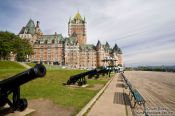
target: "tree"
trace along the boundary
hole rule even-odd
[[[26,61],[27,57],[27,55],[31,55],[33,52],[32,47],[29,43],[28,40],[24,39],[19,39],[14,42],[14,46],[16,49],[15,53],[17,53],[16,59],[18,60],[16,61]]]
[[[12,33],[5,31],[7,32],[0,31],[0,59],[3,60],[8,60],[10,56],[10,54],[11,52],[15,54],[16,54],[16,60],[19,61],[24,61],[26,60],[26,56],[29,55],[31,55],[33,53],[32,48],[32,47],[28,41],[24,39],[19,38],[18,36]]]
[[[10,52],[14,51],[12,49],[12,42],[15,37],[15,35],[11,33],[7,32],[0,32],[0,58],[3,59],[8,59]]]

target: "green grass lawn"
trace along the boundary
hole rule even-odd
[[[18,73],[24,70],[27,70],[25,68],[16,62],[6,61],[0,61],[0,79],[9,78],[7,77],[13,76],[13,75]]]
[[[60,69],[62,70],[55,69],[52,70],[47,70],[47,73],[45,77],[43,78],[39,78],[28,83],[22,86],[21,87],[21,93],[22,97],[27,98],[28,100],[41,98],[53,100],[52,101],[55,103],[63,107],[71,107],[75,109],[74,116],[79,110],[80,112],[81,108],[87,104],[93,96],[97,95],[96,94],[100,89],[101,88],[95,89],[88,89],[95,86],[96,84],[104,86],[104,84],[110,79],[107,77],[100,77],[99,79],[95,80],[93,79],[87,80],[88,86],[84,88],[82,87],[77,87],[79,88],[67,86],[63,85],[63,83],[66,83],[70,76],[82,72],[82,70],[66,70]],[[5,78],[10,75],[15,74],[23,70],[27,70],[26,69],[22,69],[18,68],[20,69],[0,69],[0,79]]]
[[[3,69],[25,69],[25,68],[16,62],[8,61],[0,61],[0,70]]]

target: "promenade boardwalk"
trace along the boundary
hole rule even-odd
[[[125,96],[127,96],[124,92],[123,82],[121,76],[120,78],[120,74],[116,74],[116,75],[111,82],[104,92],[100,97],[95,103],[87,114],[87,116],[126,116],[126,115],[130,116],[131,114],[131,113],[130,109],[129,104],[125,103],[125,99],[124,101]]]
[[[175,73],[165,72],[160,72],[142,71],[126,71],[124,74],[135,88],[137,88],[141,94],[144,98],[146,102],[146,104],[148,115],[155,116],[175,116]],[[134,109],[135,112],[137,112],[137,110],[138,109]],[[137,113],[135,114],[139,115]]]

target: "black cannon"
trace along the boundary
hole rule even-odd
[[[66,84],[69,85],[78,83],[79,87],[80,86],[87,83],[86,78],[84,77],[88,76],[88,78],[92,78],[93,76],[97,76],[95,77],[96,79],[99,78],[100,75],[104,75],[103,76],[106,74],[109,74],[110,77],[110,74],[111,70],[107,70],[106,68],[98,68],[100,69],[96,69],[85,72],[71,76],[70,77]]]
[[[38,77],[44,77],[46,73],[46,68],[41,64],[36,64],[34,68],[31,68],[14,76],[11,77],[0,81],[0,108],[4,106],[6,104],[8,104],[12,110],[13,111],[22,111],[26,109],[28,104],[26,99],[25,98],[21,99],[20,96],[20,87],[21,85],[26,83],[32,80],[37,78]],[[9,99],[8,97],[9,97],[12,92],[12,100]]]
[[[87,83],[86,78],[85,80],[85,76],[92,74],[96,74],[96,70],[91,70],[86,72],[85,72],[71,76],[67,82],[67,85],[69,85],[73,84],[78,83],[79,87],[80,86]]]
[[[97,74],[100,75],[104,75],[102,76],[109,75],[110,78],[110,74],[112,71],[113,70],[109,67],[104,67],[102,68],[97,69]]]

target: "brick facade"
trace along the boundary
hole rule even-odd
[[[105,66],[109,65],[109,62],[104,62],[104,59],[107,58],[111,57],[117,60],[113,63],[116,65],[123,65],[122,51],[121,50],[117,45],[116,43],[112,49],[109,45],[107,41],[106,44],[102,44],[99,40],[97,44],[97,45],[90,44],[86,44],[86,28],[85,24],[86,24],[85,18],[83,19],[79,13],[79,11],[73,18],[69,20],[68,25],[68,33],[69,37],[64,37],[60,34],[44,35],[43,34],[40,29],[39,25],[39,21],[37,21],[36,27],[34,23],[31,19],[30,19],[26,26],[22,28],[19,34],[20,37],[29,40],[33,47],[34,54],[28,59],[33,62],[38,62],[42,61],[43,63],[50,64],[54,64],[67,66],[73,68],[90,69],[95,68],[101,66]]]

